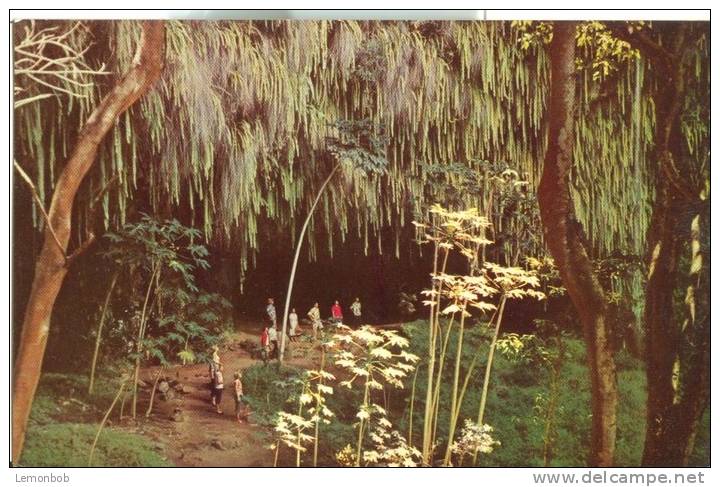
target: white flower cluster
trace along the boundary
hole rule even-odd
[[[452,446],[452,452],[461,456],[472,454],[476,452],[488,454],[492,452],[494,448],[500,445],[500,442],[493,439],[491,435],[493,428],[486,424],[480,425],[468,419],[465,423],[464,427],[461,432],[460,436]]]
[[[420,465],[422,460],[422,453],[417,449],[408,445],[406,440],[397,430],[389,430],[393,425],[383,417],[378,425],[370,435],[370,437],[374,445],[374,450],[367,450],[363,452],[363,459],[367,465],[372,465],[394,467],[416,467]]]

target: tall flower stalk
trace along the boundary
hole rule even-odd
[[[414,370],[418,357],[403,350],[409,346],[409,341],[394,331],[376,330],[367,324],[356,330],[352,330],[344,325],[339,325],[339,333],[332,338],[338,345],[339,349],[336,353],[335,365],[349,373],[349,378],[339,384],[350,389],[359,381],[363,390],[363,400],[356,415],[358,419],[357,428],[357,436],[354,454],[354,466],[360,466],[363,458],[364,439],[374,414],[385,416],[385,409],[373,401],[373,391],[382,391],[386,385],[403,388],[403,379]]]
[[[446,466],[452,465],[453,441],[460,417],[464,397],[481,353],[481,348],[476,351],[470,364],[463,373],[463,353],[466,324],[473,308],[483,313],[494,312],[489,324],[495,328],[489,348],[480,409],[484,415],[494,351],[499,334],[507,299],[521,299],[527,297],[544,298],[543,294],[534,290],[540,284],[533,272],[516,267],[504,267],[484,261],[485,247],[491,242],[485,238],[492,223],[476,209],[457,211],[447,210],[436,204],[430,210],[430,224],[414,222],[425,241],[434,244],[434,261],[431,289],[422,293],[429,298],[423,302],[430,307],[427,387],[423,433],[423,445],[422,456],[424,465],[432,465],[436,441],[444,370],[454,327],[457,327],[455,353],[450,394],[450,410],[448,426],[448,439],[442,462]],[[468,261],[468,275],[450,275],[445,272],[450,251],[457,252]],[[438,264],[442,253],[442,266]]]

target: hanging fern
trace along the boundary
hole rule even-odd
[[[80,234],[88,230],[92,197],[111,180],[117,179],[101,198],[105,227],[123,225],[138,194],[147,194],[153,212],[167,215],[175,205],[191,209],[194,221],[212,241],[237,249],[243,272],[252,264],[261,241],[257,232],[261,221],[272,231],[292,234],[307,213],[315,193],[333,165],[326,155],[349,143],[342,124],[361,122],[384,130],[373,143],[375,153],[389,162],[381,178],[351,180],[355,191],[346,192],[347,183],[330,186],[309,235],[310,259],[345,240],[349,231],[365,242],[365,250],[382,249],[382,229],[391,225],[399,234],[415,201],[424,199],[428,165],[460,164],[470,168],[479,160],[506,164],[535,187],[545,149],[549,66],[543,44],[523,46],[523,32],[506,22],[219,21],[171,21],[168,27],[166,68],[160,83],[123,117],[100,151],[99,161],[75,207]],[[635,255],[641,252],[648,223],[652,175],[646,156],[650,151],[654,131],[653,74],[640,58],[626,55],[607,76],[595,76],[596,65],[579,66],[580,115],[577,124],[572,185],[577,213],[597,254],[602,257],[616,250]],[[112,85],[112,76],[103,76],[84,98],[51,97],[16,109],[16,158],[35,179],[42,198],[47,199],[77,131],[98,99]],[[133,21],[88,23],[87,29],[71,33],[71,43],[81,50],[95,42],[85,61],[93,69],[108,63],[111,72],[122,73],[131,61],[139,29]],[[683,119],[683,130],[692,154],[707,151],[706,125],[691,113]],[[708,45],[698,46],[698,66],[706,64]],[[702,83],[709,75],[704,68],[694,73]],[[315,241],[323,233],[333,237]]]

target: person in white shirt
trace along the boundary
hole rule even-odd
[[[307,314],[308,318],[311,320],[313,329],[313,338],[316,339],[318,331],[323,329],[323,326],[320,317],[319,303],[316,302],[313,307]]]
[[[269,297],[267,301],[266,312],[266,317],[269,322],[272,326],[276,326],[277,322],[277,318],[276,309],[274,305],[274,299]]]
[[[288,317],[289,325],[289,331],[290,341],[294,341],[299,334],[298,323],[298,316],[294,307]]]
[[[221,406],[221,402],[224,388],[223,373],[223,365],[219,363],[215,371],[214,382],[214,398],[215,400],[213,404],[216,406],[216,412],[219,414],[223,414]]]
[[[353,317],[353,321],[356,326],[360,326],[362,319],[362,306],[358,296],[355,300],[350,307]]]

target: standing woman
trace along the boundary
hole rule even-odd
[[[290,330],[289,331],[290,340],[295,341],[299,332],[298,327],[298,316],[294,307],[292,310],[288,317]]]

